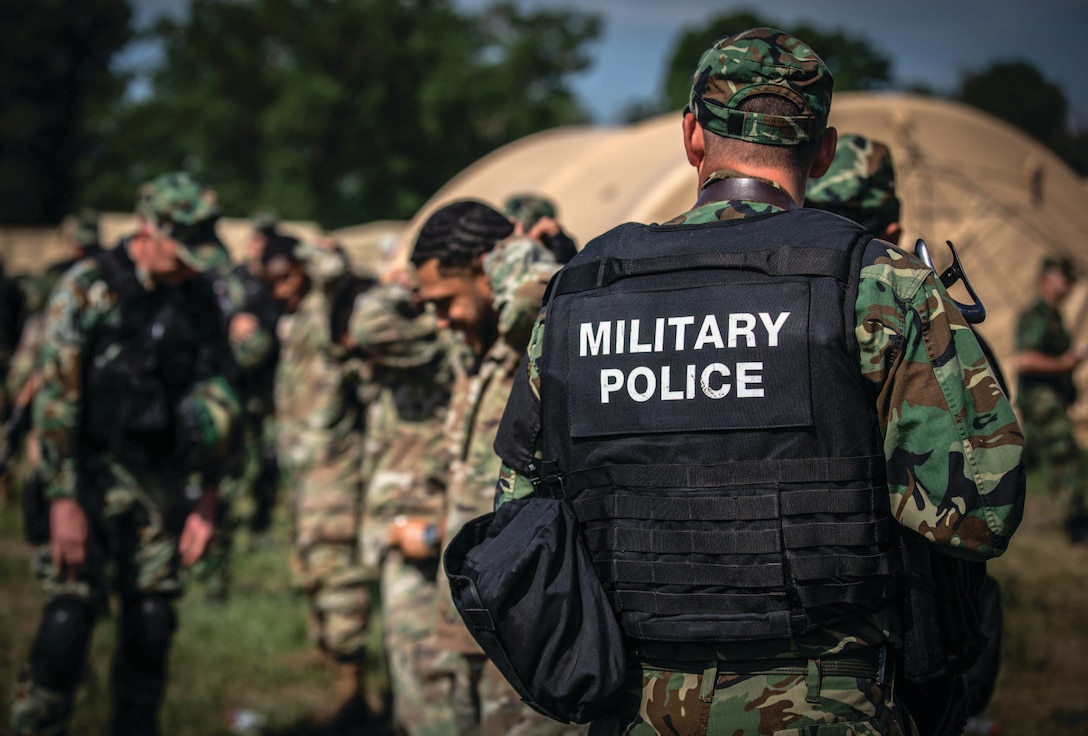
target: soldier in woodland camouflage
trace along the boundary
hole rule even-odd
[[[1041,468],[1048,487],[1059,494],[1065,507],[1067,533],[1074,542],[1088,540],[1088,510],[1086,494],[1088,471],[1068,412],[1077,395],[1073,374],[1088,356],[1085,348],[1074,345],[1059,309],[1077,279],[1070,259],[1049,257],[1042,261],[1038,282],[1038,296],[1017,318],[1015,363],[1018,375],[1017,403],[1023,420],[1028,464]]]
[[[811,241],[852,238],[860,257],[848,280],[858,286],[852,307],[829,319],[857,340],[836,365],[863,410],[856,416],[797,418],[821,438],[831,424],[857,427],[857,454],[867,454],[862,442],[884,447],[871,479],[864,479],[870,512],[921,534],[937,548],[979,560],[1002,554],[1021,518],[1023,499],[1020,428],[971,331],[929,268],[916,258],[838,218],[800,209],[809,177],[824,174],[835,154],[836,132],[827,126],[833,80],[821,59],[803,42],[775,29],[759,28],[724,37],[706,51],[696,68],[682,132],[688,161],[698,170],[698,198],[693,208],[661,226],[625,225],[594,240],[564,269],[530,339],[527,371],[517,381],[495,446],[504,463],[499,479],[499,505],[535,494],[542,463],[559,447],[558,477],[567,484],[580,476],[567,426],[536,431],[544,417],[582,416],[587,406],[564,402],[578,387],[563,372],[578,363],[578,344],[570,345],[566,323],[552,324],[556,311],[573,320],[582,285],[598,312],[639,290],[622,275],[672,247],[674,262],[693,259],[691,270],[644,278],[674,279],[653,298],[677,310],[704,309],[682,301],[685,291],[721,278],[753,300],[784,283],[822,282],[779,256],[809,258],[799,251]],[[753,504],[768,493],[786,503],[793,487],[808,488],[805,472],[820,473],[804,459],[792,466],[792,448],[808,441],[784,424],[764,426],[750,382],[744,400],[714,383],[672,391],[668,403],[636,382],[617,388],[603,381],[601,392],[615,401],[644,400],[656,413],[635,415],[652,428],[663,414],[691,432],[626,429],[635,439],[578,433],[608,473],[630,480],[585,491],[617,504],[591,521],[578,515],[638,662],[635,684],[621,692],[613,714],[592,723],[592,733],[777,735],[831,733],[911,734],[914,726],[892,689],[894,650],[902,645],[903,628],[890,591],[861,597],[842,608],[791,608],[787,617],[807,616],[814,624],[797,629],[777,618],[780,574],[756,553],[737,569],[729,540],[716,537],[719,527],[754,536],[765,533]],[[821,571],[841,563],[815,556],[831,530],[803,542],[773,531],[763,540]],[[723,504],[711,526],[660,503],[693,504],[713,493],[752,499],[742,510]],[[629,531],[627,524],[640,524],[638,538],[623,537],[634,551],[669,547],[676,563],[657,554],[639,560],[609,540]],[[676,337],[687,361],[719,360],[704,353],[723,338],[711,330],[700,334],[701,354]],[[685,411],[702,392],[719,403],[696,414]],[[693,485],[689,489],[640,485],[640,476]],[[754,481],[769,472],[786,474],[769,490]],[[706,425],[723,421],[718,444],[706,439]],[[829,375],[796,376],[799,382],[825,387]],[[848,496],[837,493],[822,512],[833,515]],[[798,596],[804,572],[789,569]],[[593,288],[611,273],[618,273],[612,287]],[[735,391],[727,365],[714,368]],[[686,238],[712,251],[690,253]],[[705,440],[714,457],[693,454]],[[816,597],[834,595],[835,586],[823,585]],[[648,634],[639,636],[632,622],[644,622]],[[661,308],[662,318],[689,313]],[[828,398],[813,396],[814,414]],[[576,286],[563,290],[568,270]],[[713,353],[728,362],[729,347]],[[861,584],[847,574],[838,584]],[[714,265],[696,269],[695,257]],[[664,463],[684,463],[672,474]],[[709,590],[703,580],[725,580]],[[795,391],[786,413],[800,402]],[[787,508],[776,505],[780,525]],[[671,332],[660,349],[671,350]],[[749,262],[750,273],[732,264]]]
[[[224,253],[213,228],[219,212],[212,192],[182,172],[160,176],[141,188],[138,207],[140,230],[109,252],[79,262],[62,276],[47,306],[40,366],[42,386],[34,401],[33,424],[40,438],[50,539],[37,553],[38,568],[48,599],[11,714],[15,734],[55,734],[66,729],[96,619],[115,591],[120,601],[117,653],[110,678],[112,701],[111,734],[158,734],[157,713],[164,694],[167,656],[176,622],[172,602],[182,591],[181,567],[194,564],[203,554],[214,530],[216,486],[240,407],[229,382],[230,351],[208,282],[198,277]]]

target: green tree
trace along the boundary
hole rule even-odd
[[[1059,87],[1047,81],[1035,67],[1025,61],[996,61],[982,71],[966,74],[957,96],[959,100],[991,114],[1019,128],[1037,140],[1053,148],[1059,146],[1065,130],[1065,123],[1068,107],[1064,93]]]
[[[129,5],[126,0],[0,0],[0,113],[0,221],[8,223],[55,223],[85,199],[77,180],[77,161],[100,144],[97,122],[122,96],[126,80],[109,68],[112,58],[131,38]]]
[[[695,66],[702,53],[719,38],[748,28],[767,26],[779,28],[793,34],[807,43],[819,53],[831,70],[835,80],[835,91],[876,89],[888,86],[891,78],[891,63],[889,58],[876,50],[867,39],[838,31],[820,29],[805,23],[797,25],[783,24],[766,19],[750,11],[739,11],[717,17],[682,31],[678,37],[669,56],[664,84],[656,103],[645,103],[631,108],[642,115],[681,109],[687,104]]]
[[[523,12],[506,2],[473,14],[461,13],[447,0],[193,0],[187,19],[162,21],[151,35],[164,45],[164,61],[152,75],[152,94],[117,115],[113,145],[99,152],[102,162],[124,174],[126,193],[113,181],[99,192],[103,199],[127,197],[138,182],[165,168],[189,168],[217,189],[226,212],[242,214],[269,207],[286,217],[316,220],[330,227],[383,218],[409,217],[434,191],[464,167],[500,145],[538,130],[586,119],[565,79],[590,63],[583,47],[600,33],[599,19],[574,11]]]

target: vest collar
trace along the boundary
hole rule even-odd
[[[747,177],[727,177],[713,180],[703,187],[697,200],[696,207],[717,201],[749,201],[766,203],[787,211],[796,209],[797,205],[784,190],[762,179]]]

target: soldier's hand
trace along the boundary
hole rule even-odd
[[[250,338],[256,332],[258,325],[257,319],[253,314],[247,313],[241,313],[236,315],[231,319],[229,327],[230,336],[231,340],[240,341]]]
[[[541,216],[533,226],[527,235],[536,240],[542,240],[546,237],[555,237],[560,231],[560,227],[558,221],[551,217],[545,216]]]
[[[86,550],[88,535],[88,523],[86,515],[78,500],[71,498],[55,499],[50,504],[50,543],[53,562],[57,575],[66,579],[75,579],[86,560]]]
[[[187,566],[192,566],[203,557],[215,532],[215,510],[217,502],[217,494],[213,491],[204,491],[194,510],[187,516],[179,541],[179,551],[182,563]]]
[[[427,518],[419,517],[397,516],[390,528],[388,542],[389,546],[400,549],[406,558],[410,560],[421,560],[433,558],[438,555],[441,538],[438,524]]]

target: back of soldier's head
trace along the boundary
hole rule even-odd
[[[471,268],[477,263],[481,255],[491,251],[498,242],[508,237],[513,231],[513,226],[504,215],[485,203],[475,200],[461,200],[449,204],[435,211],[423,225],[416,240],[411,257],[412,263],[418,266],[436,258],[441,269]]]
[[[833,86],[831,73],[820,57],[802,41],[780,30],[762,27],[748,30],[721,38],[703,54],[696,68],[687,108],[707,134],[708,153],[721,151],[721,155],[755,157],[765,165],[802,165],[814,155],[819,142],[827,129]]]
[[[810,180],[806,194],[805,206],[832,212],[857,222],[876,237],[885,237],[891,225],[897,225],[900,219],[901,204],[896,192],[894,167],[891,152],[885,144],[857,134],[840,134],[834,159],[826,174],[818,179]]]

